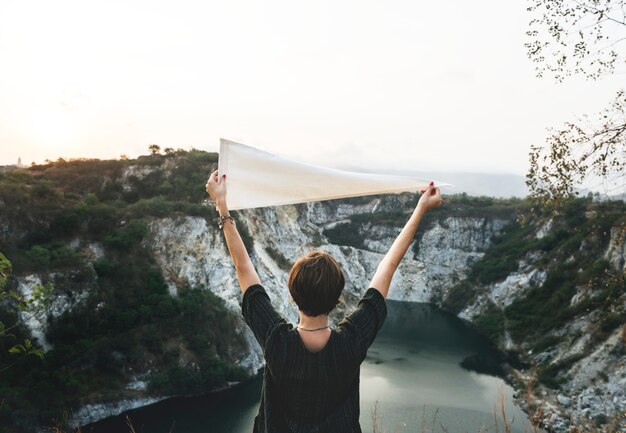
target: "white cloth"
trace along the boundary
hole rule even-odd
[[[219,176],[226,174],[227,188],[227,202],[229,209],[233,210],[309,202],[349,197],[402,192],[414,192],[427,187],[430,181],[406,176],[352,172],[292,161],[246,145],[221,138],[219,157]],[[438,187],[451,185],[440,183],[434,183]]]

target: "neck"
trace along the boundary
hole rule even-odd
[[[305,315],[304,313],[300,312],[299,314],[300,318],[298,326],[302,328],[309,329],[314,329],[323,327],[328,325],[328,315],[321,315],[313,317]]]

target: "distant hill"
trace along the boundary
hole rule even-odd
[[[474,196],[487,196],[499,198],[520,197],[526,197],[528,194],[524,176],[512,174],[507,174],[440,172],[429,172],[405,170],[399,170],[387,169],[380,172],[425,178],[453,184],[454,188],[445,189],[444,193],[455,194],[465,193]],[[342,169],[360,172],[372,172],[374,171],[355,167],[340,167]]]

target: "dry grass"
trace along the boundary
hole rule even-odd
[[[524,433],[549,433],[548,429],[544,426],[544,422],[547,417],[543,404],[535,407],[534,391],[535,379],[530,379],[527,384],[526,391],[526,399],[529,422],[524,428]],[[493,409],[493,426],[480,426],[478,433],[494,432],[499,433],[511,433],[511,427],[515,419],[507,415],[505,403],[506,399],[502,387],[498,391],[498,397]],[[568,433],[621,433],[620,427],[616,425],[608,425],[602,428],[595,427],[590,420],[575,426],[571,419]],[[435,410],[430,421],[426,415],[426,404],[422,409],[422,415],[419,433],[436,433],[437,429],[444,433],[449,433],[447,427],[438,421],[439,409]],[[376,401],[371,411],[372,433],[387,433],[383,426],[383,421],[379,401]],[[60,423],[48,430],[54,433],[82,433],[80,426],[74,430],[63,428]],[[129,433],[137,433],[129,416],[125,414],[125,419]],[[392,433],[401,433],[408,425],[400,421]],[[173,433],[175,425],[171,426],[169,433]]]
[[[61,424],[57,423],[58,424],[48,429],[52,433],[64,433],[68,432],[75,433],[82,433],[81,427],[77,427],[77,428],[73,430],[66,427],[64,428]],[[131,419],[128,415],[125,415],[125,421],[128,428],[128,433],[137,433]],[[168,433],[173,433],[175,426],[175,422],[174,422]],[[67,419],[64,423],[67,424]]]
[[[535,408],[533,395],[535,380],[530,380],[527,385],[526,396],[529,422],[524,428],[524,433],[547,433],[550,431],[544,426],[547,416],[543,403]],[[493,426],[480,426],[478,433],[496,432],[497,433],[511,433],[511,428],[515,420],[507,415],[505,404],[506,399],[502,387],[498,392],[498,398],[493,410]],[[570,418],[570,426],[567,433],[620,433],[622,431],[618,425],[609,424],[601,428],[595,427],[590,419],[577,425]],[[429,425],[426,415],[426,408],[424,405],[419,433],[434,433],[439,428],[442,433],[449,433],[445,425],[436,420],[440,409],[436,409]],[[383,426],[379,402],[376,401],[372,410],[372,433],[387,433]],[[399,433],[402,428],[408,426],[404,423],[400,424],[393,433]]]

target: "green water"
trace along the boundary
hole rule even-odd
[[[512,389],[499,377],[467,371],[459,363],[468,356],[479,354],[484,362],[493,361],[494,355],[488,341],[470,329],[459,319],[427,304],[388,301],[388,315],[386,323],[369,351],[368,356],[361,369],[361,424],[364,432],[372,432],[372,411],[377,405],[378,423],[386,433],[405,432],[421,432],[424,425],[427,432],[437,431],[454,433],[495,432],[494,409],[500,397],[504,397],[507,417],[513,420],[511,432],[522,433],[528,418],[512,402]],[[261,388],[261,379],[257,378],[225,392],[192,398],[174,398],[143,408],[127,412],[137,432],[164,433],[171,431],[178,433],[251,433],[254,417],[257,413]],[[119,415],[83,428],[83,432],[128,432],[123,416]],[[500,431],[503,425],[498,415]]]

